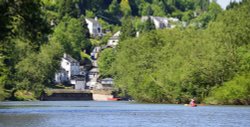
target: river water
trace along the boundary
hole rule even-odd
[[[187,107],[181,105],[159,104],[140,104],[133,102],[109,102],[87,101],[37,101],[33,102],[0,102],[0,127],[250,127],[250,106],[209,106]]]

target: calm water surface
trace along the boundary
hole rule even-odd
[[[156,104],[142,104],[127,102],[107,102],[85,101],[39,101],[35,102],[0,102],[0,127],[250,127],[250,106],[201,106],[193,108],[191,107],[186,107],[182,105]]]

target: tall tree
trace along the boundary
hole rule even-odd
[[[27,38],[32,41],[31,45],[32,45],[38,50],[41,45],[45,42],[47,36],[50,31],[50,28],[48,23],[45,19],[44,14],[42,11],[42,5],[40,1],[41,0],[21,0],[17,2],[17,1],[10,0],[8,5],[8,12],[6,16],[11,16],[10,27],[12,35],[17,36],[21,36]]]
[[[79,17],[80,15],[79,0],[71,1],[73,0],[60,0],[59,3],[59,10],[58,8],[59,14],[60,16],[58,17],[62,18],[66,15],[68,15],[75,18]]]
[[[155,29],[155,26],[153,22],[149,16],[148,18],[143,25],[142,31],[144,32],[148,32]]]
[[[64,17],[63,20],[63,22],[59,23],[55,29],[54,34],[53,32],[52,40],[59,42],[60,42],[63,47],[65,52],[71,55],[75,58],[79,60],[81,59],[80,54],[81,51],[84,50],[88,50],[89,47],[90,49],[90,43],[87,37],[85,36],[87,35],[86,30],[87,32],[86,23],[84,26],[83,22],[85,21],[79,21],[85,19],[83,18],[77,19],[69,17]]]
[[[112,71],[112,65],[115,60],[115,49],[109,48],[104,50],[103,50],[100,55],[100,57],[98,61],[98,66],[100,70],[100,73],[102,77],[109,77],[113,76]]]
[[[190,28],[184,29],[160,30],[154,31],[144,34],[137,38],[124,40],[119,46],[118,52],[117,52],[113,68],[115,73],[115,80],[116,86],[127,92],[135,99],[140,101],[155,102],[186,103],[191,98],[196,97],[199,101],[203,101],[211,94],[210,102],[216,100],[217,102],[232,104],[249,104],[249,84],[249,43],[250,37],[248,33],[250,32],[249,14],[250,2],[248,1],[237,7],[221,13],[216,17],[215,21],[211,22],[205,30]],[[217,11],[217,4],[215,7]]]
[[[109,12],[112,14],[118,16],[116,15],[120,15],[120,6],[118,2],[118,0],[113,0],[111,4],[109,6]]]
[[[195,19],[198,23],[199,25],[200,23],[200,27],[207,27],[207,26],[209,23],[210,22],[215,20],[218,14],[222,12],[222,8],[215,2],[213,2],[209,5],[208,10],[208,11],[203,13],[203,14],[198,17]]]
[[[136,36],[136,32],[135,27],[134,27],[132,22],[130,18],[126,17],[128,18],[125,18],[122,24],[121,33],[121,35],[120,40],[124,40],[128,38],[135,37]]]
[[[15,72],[16,74],[15,66],[21,59],[16,57],[15,51],[19,50],[17,45],[21,42],[25,45],[29,45],[31,50],[35,52],[39,52],[41,45],[45,43],[47,39],[47,36],[50,31],[49,25],[45,19],[42,9],[42,5],[40,0],[22,0],[18,1],[12,0],[6,1],[0,1],[1,10],[0,13],[0,20],[1,24],[0,26],[1,30],[0,41],[1,41],[0,46],[0,64],[1,68],[0,77],[0,83],[5,89],[12,90],[15,86]]]
[[[61,45],[58,42],[54,41],[50,41],[50,43],[46,44],[41,47],[41,51],[38,53],[31,53],[16,65],[17,74],[16,75],[16,79],[17,89],[25,90],[30,91],[34,91],[37,98],[38,97],[39,97],[44,89],[46,85],[53,83],[54,74],[59,68],[60,63],[63,52]]]
[[[124,16],[128,16],[131,15],[131,11],[132,13],[131,8],[129,2],[129,0],[121,0],[120,4],[121,10],[122,11]]]

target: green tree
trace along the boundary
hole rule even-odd
[[[126,92],[138,101],[155,102],[182,103],[187,103],[190,98],[196,97],[198,101],[204,101],[209,95],[213,98],[219,99],[220,102],[224,104],[249,104],[249,84],[247,79],[249,74],[249,34],[248,36],[250,25],[248,21],[249,14],[247,11],[250,5],[250,2],[244,2],[240,6],[218,14],[215,20],[210,23],[206,29],[196,29],[192,28],[182,29],[163,30],[151,31],[149,33],[143,34],[138,38],[128,38],[120,43],[113,66],[115,81],[116,86]],[[239,99],[234,98],[235,95]]]
[[[10,22],[9,29],[11,29],[11,34],[14,36],[20,36],[29,39],[33,43],[29,44],[31,45],[38,50],[39,50],[39,46],[40,46],[46,41],[48,33],[50,32],[50,28],[48,23],[45,19],[44,14],[41,9],[41,4],[40,0],[33,0],[35,1],[30,0],[24,1],[25,0],[21,0],[17,2],[13,1],[8,1],[8,10],[7,18],[8,16],[12,19],[8,22]]]
[[[152,31],[150,30],[155,30],[155,26],[153,22],[149,16],[148,18],[143,25],[142,31],[145,32]]]
[[[120,6],[117,0],[112,0],[112,2],[109,6],[109,12],[114,15],[119,16],[121,14],[120,11]]]
[[[35,91],[36,98],[37,96],[38,98],[46,85],[50,85],[53,81],[54,75],[55,73],[59,68],[60,63],[63,52],[61,45],[57,42],[49,42],[51,43],[42,46],[41,50],[38,54],[34,53],[29,54],[28,56],[18,63],[16,67],[17,71],[17,89],[31,91]]]
[[[210,0],[198,0],[197,5],[202,11],[206,11],[208,8],[208,7]]]
[[[60,19],[64,17],[66,15],[68,15],[75,18],[79,17],[80,13],[79,4],[78,6],[79,0],[71,1],[73,0],[63,0],[61,1],[57,1],[59,2],[58,5],[59,3],[59,8],[58,10]]]
[[[11,18],[10,15],[6,15],[5,13],[9,11],[8,10],[10,5],[10,3],[6,1],[0,1],[0,9],[1,7],[0,14],[0,34],[1,32],[0,36],[0,40],[1,40],[5,39],[7,35],[11,32],[11,29],[7,27],[11,24],[10,20],[11,22]]]
[[[249,105],[250,103],[250,98],[249,100],[250,94],[250,87],[249,78],[249,74],[243,74],[245,75],[240,75],[235,77],[231,80],[227,82],[224,83],[222,87],[217,88],[211,93],[211,97],[206,99],[206,100],[208,103],[217,104],[242,104]]]
[[[136,35],[136,31],[132,23],[132,22],[129,17],[128,17],[124,19],[123,24],[122,22],[121,33],[120,40],[125,40],[126,38],[135,37]]]
[[[200,27],[204,27],[203,28],[208,26],[209,22],[214,21],[216,18],[218,14],[222,12],[222,8],[215,2],[213,2],[209,5],[208,10],[208,11],[199,16],[197,19],[195,19],[198,24],[200,24]]]
[[[100,55],[100,57],[98,61],[98,66],[100,70],[100,73],[102,77],[108,77],[112,76],[112,65],[115,59],[115,49],[111,48],[109,48],[104,50],[103,50]]]
[[[120,9],[123,13],[124,16],[130,16],[131,14],[131,8],[129,2],[129,0],[121,0],[120,5]]]
[[[81,21],[81,27],[83,28],[82,31],[85,38],[90,38],[90,35],[87,22],[86,21],[84,16],[82,16],[78,19]]]
[[[68,17],[64,17],[63,22],[59,23],[55,29],[54,33],[52,37],[52,40],[59,42],[60,42],[63,47],[65,52],[80,60],[80,52],[83,50],[88,50],[89,47],[90,49],[90,43],[86,36],[86,25],[82,24],[83,21],[81,21],[77,19]]]
[[[19,1],[9,0],[7,1],[0,1],[0,5],[1,9],[0,14],[0,21],[1,25],[0,26],[1,30],[0,39],[0,64],[1,68],[0,77],[0,90],[4,89],[11,90],[15,89],[15,77],[16,71],[15,67],[21,58],[15,57],[18,56],[14,53],[19,49],[16,48],[23,47],[30,47],[27,49],[36,52],[40,51],[40,46],[46,42],[47,36],[50,31],[49,25],[45,19],[40,0],[21,0]],[[23,50],[19,50],[24,52],[21,53],[25,55],[27,51]],[[3,92],[4,93],[0,95],[7,95]]]

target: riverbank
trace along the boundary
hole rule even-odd
[[[76,100],[86,100],[103,101],[108,101],[111,99],[109,98],[114,98],[115,96],[112,92],[112,90],[84,90],[66,89],[52,89],[48,90],[45,90],[47,91],[43,94],[41,96],[40,100],[45,101],[57,101]]]

